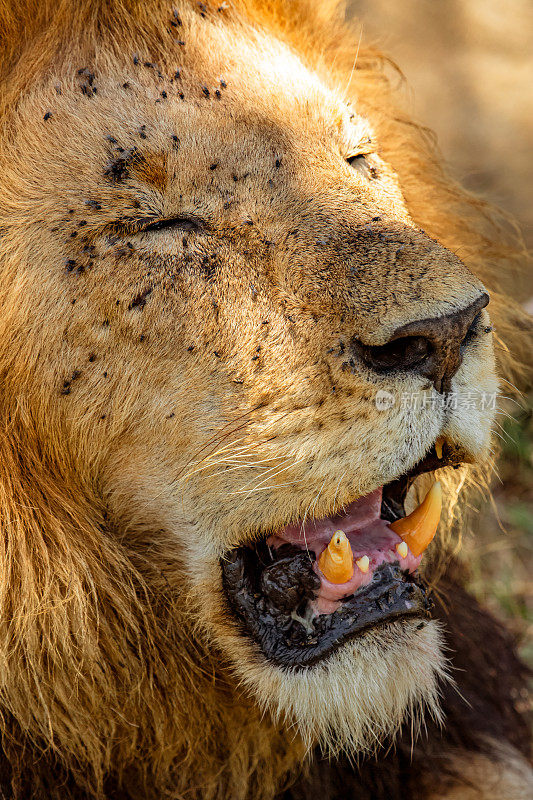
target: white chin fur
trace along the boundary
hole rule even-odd
[[[446,678],[446,661],[442,651],[442,637],[437,623],[429,622],[418,631],[419,620],[394,623],[349,642],[320,664],[300,671],[285,671],[272,666],[258,665],[241,677],[263,708],[301,737],[308,748],[318,743],[327,752],[334,755],[344,750],[351,758],[374,750],[389,737],[395,734],[404,720],[410,718],[415,728],[419,727],[425,711],[440,720],[437,678]]]

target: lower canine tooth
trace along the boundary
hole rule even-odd
[[[408,547],[405,541],[402,541],[402,542],[396,545],[396,550],[400,556],[400,557],[405,559],[407,557],[408,553]]]
[[[318,562],[320,569],[327,580],[332,583],[339,584],[344,583],[351,579],[354,571],[353,564],[353,556],[350,543],[343,531],[339,530],[334,533],[327,547],[320,556]]]
[[[368,556],[364,556],[355,561],[357,562],[356,563],[362,573],[366,574],[369,570],[369,564],[370,564]]]
[[[401,537],[415,556],[421,555],[435,536],[440,519],[442,507],[442,490],[440,482],[436,482],[431,488],[422,503],[408,516],[390,524],[390,528]]]

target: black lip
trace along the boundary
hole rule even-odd
[[[401,570],[399,564],[384,564],[375,571],[372,582],[344,600],[339,609],[331,614],[317,616],[305,627],[292,614],[303,614],[308,601],[316,592],[318,579],[313,572],[309,555],[300,551],[283,555],[284,569],[292,571],[292,579],[287,585],[303,587],[293,595],[282,584],[278,593],[265,583],[260,545],[256,550],[246,546],[234,549],[221,561],[223,585],[231,607],[246,633],[256,642],[265,657],[272,663],[282,668],[301,669],[312,666],[344,643],[371,628],[395,620],[415,617],[428,618],[431,602],[424,587],[417,576]]]

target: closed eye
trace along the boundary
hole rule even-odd
[[[365,154],[361,153],[350,156],[346,159],[347,163],[351,165],[356,165],[359,161],[359,163],[366,160],[366,158]]]
[[[161,219],[145,224],[140,223],[139,230],[141,232],[157,231],[172,228],[178,229],[181,231],[190,231],[199,230],[203,227],[200,219],[189,216],[177,216],[165,219]]]

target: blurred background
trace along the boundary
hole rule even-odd
[[[364,39],[375,43],[395,61],[405,76],[404,98],[413,118],[435,131],[441,151],[452,173],[466,186],[514,216],[520,225],[527,248],[533,251],[533,0],[347,0],[348,12],[362,22]],[[479,599],[508,624],[517,636],[521,653],[533,668],[533,393],[522,397],[519,403],[503,400],[497,431],[501,450],[492,498],[475,518],[475,534],[466,538],[464,547],[471,569],[471,587]],[[533,272],[505,287],[533,313]]]

